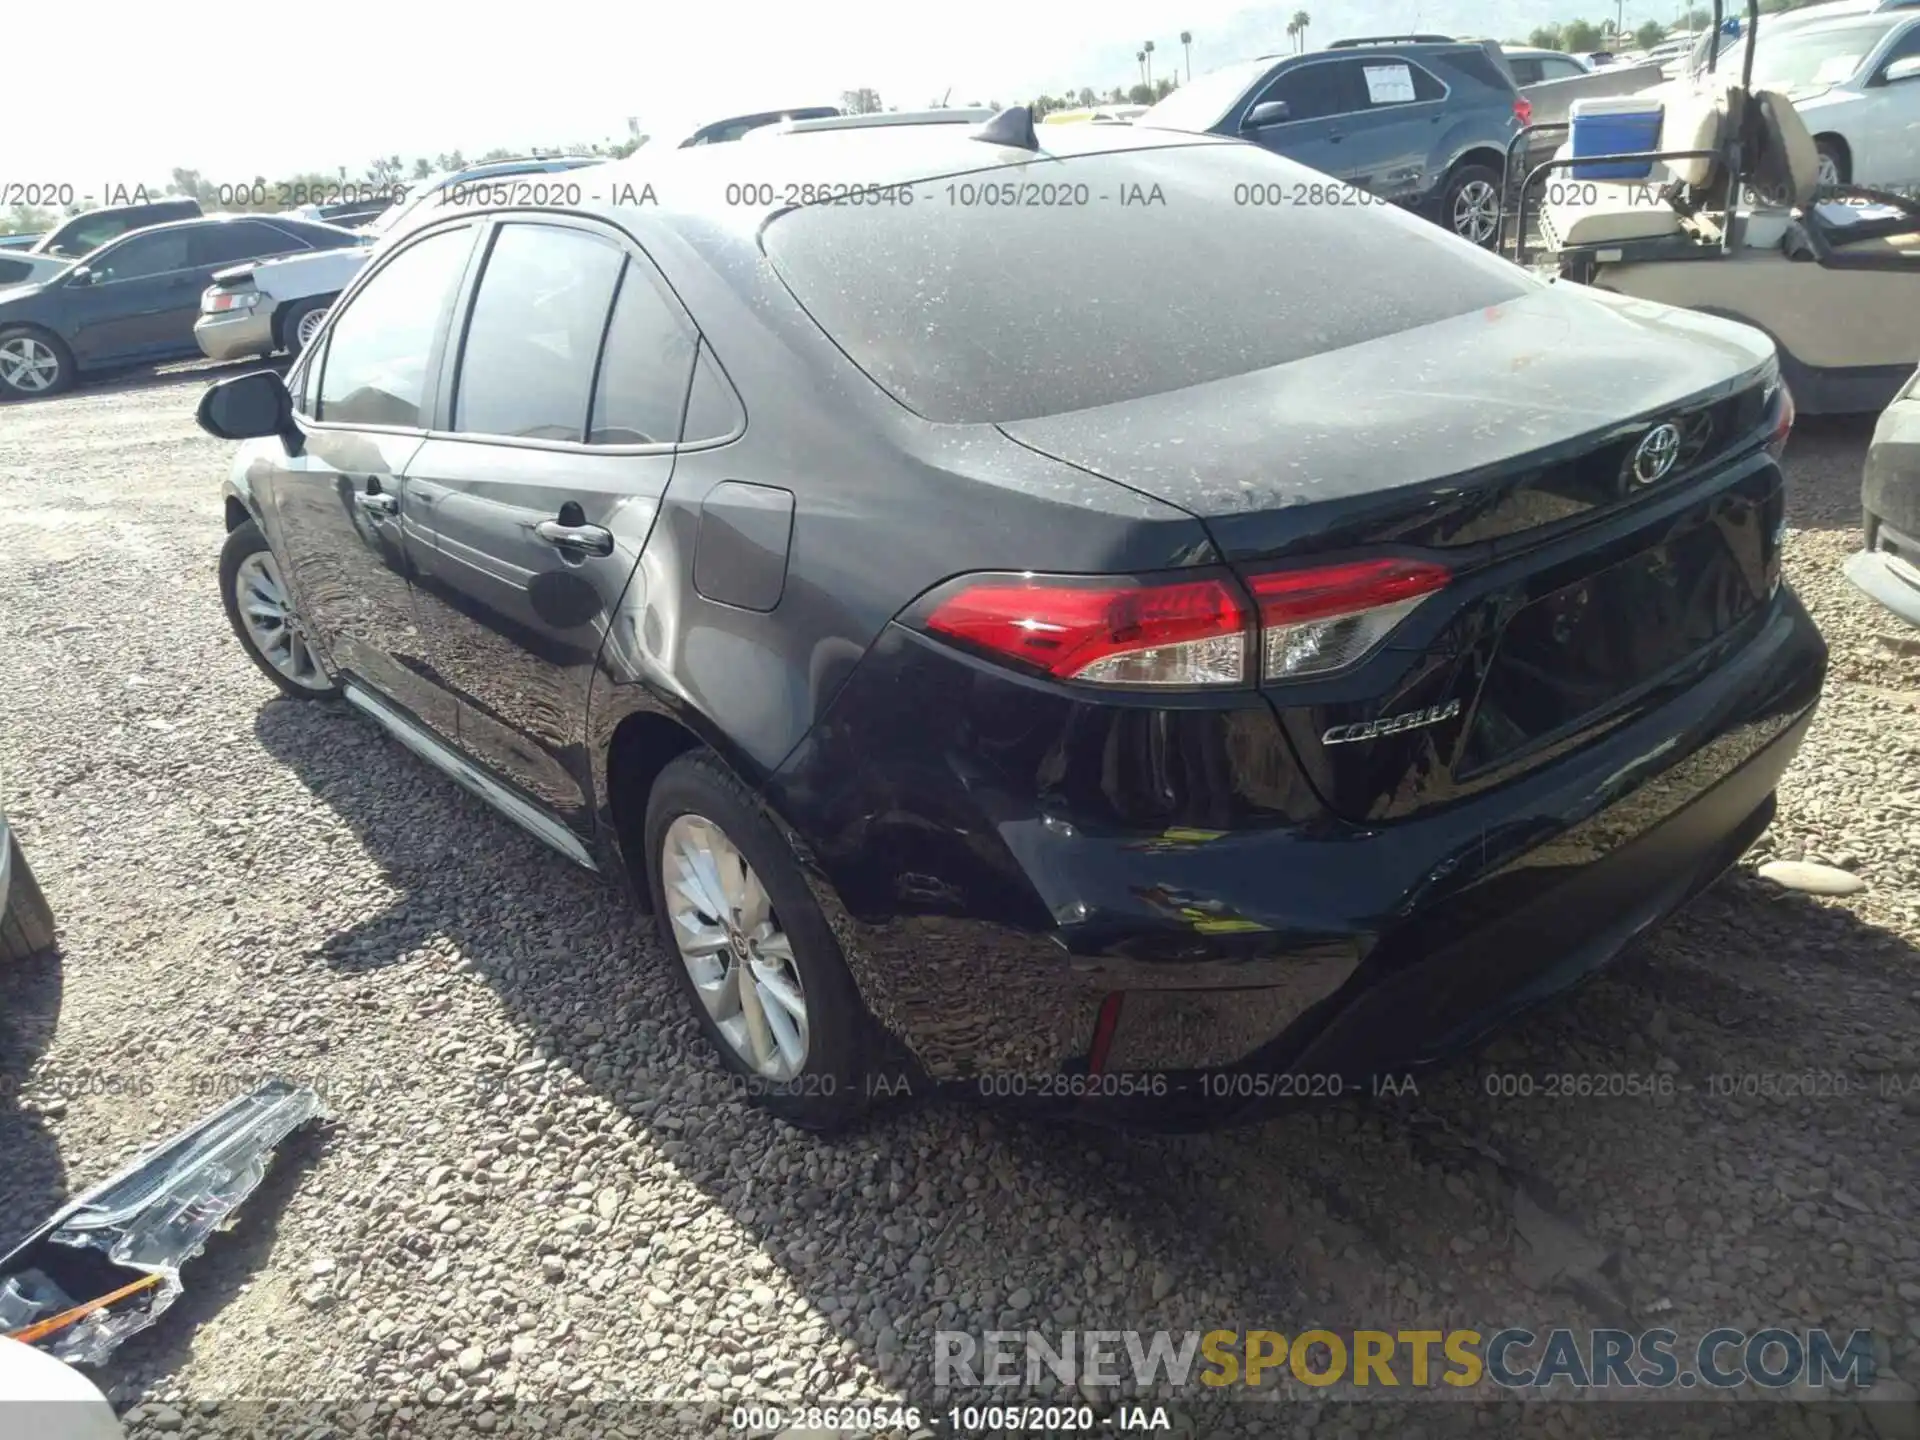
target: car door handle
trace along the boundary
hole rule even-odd
[[[355,504],[363,509],[383,515],[395,515],[399,509],[398,497],[378,492],[361,492],[354,495]]]
[[[592,525],[569,525],[553,520],[538,522],[534,529],[539,538],[555,548],[584,555],[605,556],[612,554],[614,547],[612,534],[603,527]]]

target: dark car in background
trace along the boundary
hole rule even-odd
[[[0,398],[47,396],[69,387],[80,373],[199,355],[193,329],[200,313],[201,294],[216,272],[248,259],[360,245],[356,232],[282,216],[210,216],[152,226],[114,239],[50,279],[0,291]]]
[[[174,221],[195,218],[204,214],[200,201],[189,197],[177,197],[132,204],[97,208],[72,217],[41,237],[31,249],[34,254],[82,257],[120,235],[139,229]]]
[[[251,660],[290,697],[342,697],[563,856],[631,885],[703,1032],[749,1093],[806,1126],[848,1122],[896,1067],[968,1088],[1219,1119],[1238,1097],[1323,1093],[1275,1076],[1360,1077],[1439,1055],[1595,968],[1730,866],[1770,822],[1776,783],[1808,728],[1827,664],[1824,642],[1780,573],[1789,405],[1767,337],[1731,321],[1537,279],[1390,205],[1246,207],[1235,190],[1325,182],[1257,146],[1129,126],[1038,126],[1020,110],[983,125],[835,130],[635,157],[582,206],[427,216],[375,253],[287,377],[261,370],[209,388],[200,423],[241,445],[226,479],[221,598]],[[1089,197],[1073,206],[977,203],[1030,186]]]
[[[1240,137],[1381,198],[1415,209],[1477,244],[1492,245],[1497,228],[1500,188],[1507,142],[1529,120],[1530,104],[1521,96],[1497,42],[1457,41],[1436,34],[1342,40],[1322,51],[1252,60],[1224,67],[1182,85],[1135,120],[1135,125]],[[1300,197],[1277,197],[1272,204],[1337,203],[1304,191]]]

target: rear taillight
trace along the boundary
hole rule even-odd
[[[1777,460],[1784,454],[1796,416],[1796,407],[1789,388],[1784,380],[1777,380],[1770,390],[1767,399],[1767,412],[1771,423],[1765,449]]]
[[[1268,680],[1298,678],[1342,669],[1367,655],[1423,600],[1446,585],[1450,577],[1446,567],[1428,562],[1389,558],[1266,573],[1249,577],[1262,627],[1262,676]]]
[[[1218,578],[1150,584],[1121,578],[1014,576],[986,578],[959,586],[936,605],[925,621],[926,629],[981,651],[1032,666],[1057,679],[1121,686],[1185,687],[1242,683],[1246,674],[1250,617],[1229,582]]]
[[[1252,674],[1251,655],[1260,655],[1260,679],[1280,680],[1323,675],[1350,666],[1368,655],[1423,599],[1448,584],[1446,567],[1426,562],[1392,558],[1270,572],[1246,578],[1256,606],[1250,613],[1235,583],[1223,576],[1171,581],[1142,581],[1119,577],[978,576],[951,583],[934,601],[921,624],[925,630],[976,651],[1030,668],[1056,679],[1114,687],[1196,688],[1245,684]]]
[[[1523,96],[1516,96],[1513,105],[1513,112],[1519,125],[1524,128],[1532,123],[1532,108],[1530,100]]]
[[[225,291],[217,289],[210,289],[202,295],[201,307],[202,313],[220,313],[253,308],[259,302],[259,293],[255,291]]]

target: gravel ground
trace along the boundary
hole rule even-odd
[[[1168,1138],[1059,1127],[947,1104],[896,1108],[857,1136],[828,1143],[785,1129],[731,1095],[683,1011],[651,939],[606,892],[343,709],[277,700],[226,630],[213,579],[227,448],[194,428],[197,373],[0,409],[0,791],[62,923],[62,954],[0,978],[0,1244],[141,1147],[270,1072],[317,1079],[334,1118],[291,1147],[231,1232],[187,1268],[183,1300],[99,1375],[140,1433],[244,1428],[281,1396],[344,1433],[416,1431],[449,1413],[461,1429],[726,1430],[725,1404],[747,1396],[930,1400],[933,1329],[1565,1326],[1873,1328],[1884,1367],[1920,1380],[1920,762],[1920,648],[1844,584],[1867,424],[1807,422],[1793,440],[1789,574],[1832,642],[1832,680],[1812,736],[1783,786],[1779,821],[1741,868],[1591,985],[1396,1099],[1351,1099],[1236,1133]],[[1648,1433],[1643,1406],[1344,1403],[1318,1396],[1283,1408],[1174,1406],[1189,1432],[1250,1434]],[[1913,1406],[1828,1403],[1686,1410],[1703,1432],[1826,1436],[1915,1434]],[[1822,859],[1859,873],[1867,888],[1839,901],[1787,893],[1752,872],[1776,857]],[[1547,1098],[1547,1075],[1671,1076],[1666,1097]],[[1710,1076],[1822,1076],[1811,1096],[1718,1095]],[[1488,1093],[1516,1075],[1536,1077],[1530,1099]],[[705,1402],[679,1411],[618,1402]]]

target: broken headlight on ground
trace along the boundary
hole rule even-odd
[[[0,1262],[0,1332],[31,1341],[71,1364],[99,1363],[128,1336],[150,1326],[181,1292],[180,1266],[202,1250],[209,1235],[233,1224],[235,1208],[259,1185],[274,1151],[287,1136],[322,1113],[319,1097],[313,1089],[274,1079],[221,1107],[66,1205]]]

